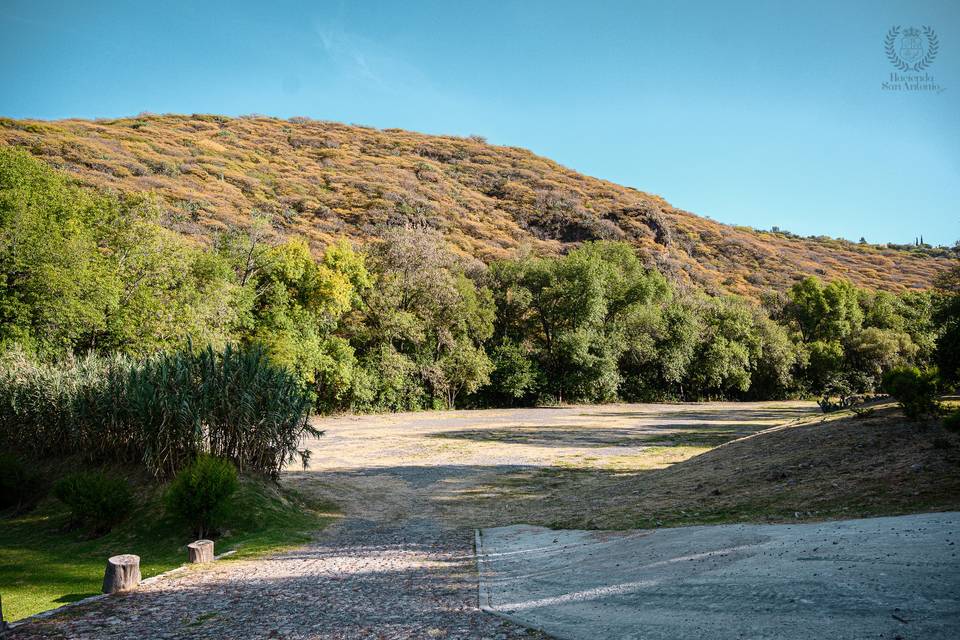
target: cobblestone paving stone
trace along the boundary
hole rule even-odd
[[[395,528],[361,520],[347,520],[323,535],[315,544],[257,561],[222,561],[206,568],[184,572],[147,585],[132,594],[105,599],[49,619],[36,621],[15,630],[10,639],[59,638],[83,639],[150,638],[262,638],[295,640],[318,639],[474,639],[547,638],[478,610],[472,530],[443,530],[427,522],[410,522]]]

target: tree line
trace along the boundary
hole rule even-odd
[[[45,363],[93,352],[143,357],[189,348],[221,350],[232,344],[256,346],[312,393],[317,411],[389,411],[444,407],[525,405],[533,403],[724,399],[769,399],[829,394],[844,395],[876,391],[884,373],[898,366],[938,367],[945,382],[957,381],[959,270],[944,274],[937,290],[894,294],[861,290],[849,282],[808,278],[756,302],[731,296],[712,296],[677,286],[641,263],[631,246],[618,242],[590,242],[555,258],[528,254],[484,264],[455,252],[436,230],[390,226],[360,250],[344,240],[330,244],[318,259],[302,237],[277,238],[267,217],[254,216],[246,227],[221,231],[204,245],[160,225],[162,207],[148,196],[122,196],[83,189],[23,151],[0,149],[0,351],[15,351]]]

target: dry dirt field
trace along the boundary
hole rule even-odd
[[[848,411],[824,416],[813,402],[768,402],[758,403],[640,404],[336,417],[319,421],[326,434],[308,445],[314,452],[308,470],[291,469],[285,480],[302,491],[339,503],[347,516],[393,525],[409,519],[434,521],[444,528],[485,527],[522,523],[568,528],[620,529],[725,522],[779,522],[945,510],[960,507],[960,438],[934,423],[907,423],[893,403],[878,403],[860,417]]]
[[[435,521],[445,528],[473,527],[576,518],[596,499],[598,486],[674,465],[728,441],[819,414],[817,405],[808,402],[617,405],[418,413],[335,417],[318,421],[325,435],[306,444],[313,451],[308,469],[290,469],[284,480],[299,490],[339,504],[346,516],[393,525],[411,519]]]

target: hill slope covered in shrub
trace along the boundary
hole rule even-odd
[[[297,118],[148,115],[115,120],[18,121],[0,118],[0,144],[18,146],[89,185],[126,193],[155,192],[165,204],[167,225],[201,237],[248,220],[252,210],[274,215],[278,233],[305,236],[316,252],[339,236],[367,241],[384,225],[425,224],[442,231],[459,251],[486,261],[510,256],[525,246],[540,254],[554,254],[585,240],[625,240],[637,247],[646,265],[654,266],[678,284],[758,298],[766,289],[784,290],[807,275],[846,279],[866,288],[894,291],[928,287],[950,252],[942,248],[874,246],[823,237],[801,238],[787,232],[764,232],[721,224],[673,207],[661,197],[583,175],[523,149],[490,145],[480,138],[433,136],[394,129],[384,130]]]

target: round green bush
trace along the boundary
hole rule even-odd
[[[948,415],[944,418],[943,425],[946,430],[956,433],[960,431],[960,410],[957,410]]]
[[[916,419],[924,415],[931,415],[937,412],[938,383],[936,370],[930,370],[922,371],[916,367],[899,367],[889,371],[883,376],[882,389],[898,400],[907,418]]]
[[[12,509],[16,512],[25,511],[35,505],[44,494],[45,486],[40,476],[27,467],[22,460],[10,453],[0,453],[0,510]]]
[[[229,499],[239,487],[239,483],[236,469],[230,461],[207,455],[201,455],[188,465],[179,471],[167,490],[165,501],[168,513],[190,525],[199,539],[215,535],[229,507]]]
[[[111,476],[98,472],[81,472],[64,477],[55,484],[53,494],[70,509],[73,524],[83,528],[94,534],[103,534],[108,532],[132,510],[134,503],[133,497],[129,484],[125,479]]]

